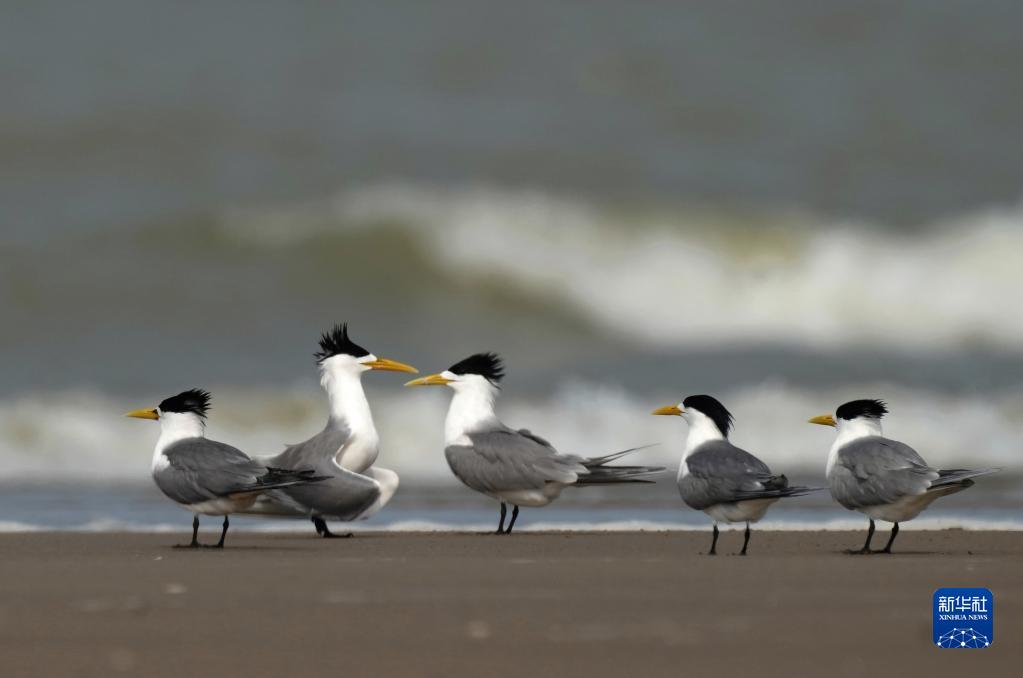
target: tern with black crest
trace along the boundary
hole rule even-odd
[[[328,418],[324,430],[304,442],[288,446],[283,452],[263,461],[273,466],[314,468],[325,480],[314,485],[296,486],[264,495],[252,510],[265,514],[306,515],[310,517],[319,536],[336,537],[325,521],[330,518],[345,521],[368,518],[387,504],[397,490],[399,479],[397,472],[377,466],[380,442],[361,380],[363,374],[372,370],[417,373],[414,367],[396,361],[378,357],[349,338],[347,324],[337,325],[320,337],[318,352],[314,354],[320,371],[320,381],[327,394],[329,406]]]
[[[728,439],[733,420],[731,413],[716,399],[707,395],[695,395],[685,398],[680,404],[666,406],[656,410],[651,414],[681,416],[688,423],[688,432],[677,478],[678,487],[684,503],[694,509],[703,511],[714,520],[712,542],[708,555],[715,555],[720,523],[746,523],[743,546],[738,555],[746,555],[751,535],[750,524],[759,521],[765,514],[770,505],[782,498],[800,496],[816,490],[808,487],[790,486],[785,475],[774,475],[765,463],[750,453],[732,444]]]
[[[974,484],[973,478],[993,473],[999,469],[972,470],[962,469],[941,470],[931,467],[912,447],[882,435],[881,419],[889,412],[885,402],[873,399],[862,399],[848,402],[837,408],[834,416],[827,414],[811,418],[808,422],[837,428],[837,435],[827,457],[826,475],[833,498],[846,509],[858,511],[868,516],[869,524],[866,542],[861,549],[848,551],[857,554],[881,553],[889,554],[899,530],[899,524],[914,518],[938,498],[964,490]],[[871,551],[871,542],[875,529],[875,519],[894,523],[889,539],[882,551]]]
[[[205,424],[209,409],[210,393],[199,389],[191,389],[164,400],[155,408],[135,410],[125,416],[159,421],[162,429],[153,454],[152,473],[155,483],[165,495],[194,513],[192,540],[188,547],[200,547],[198,540],[199,515],[223,516],[222,532],[215,548],[223,548],[229,525],[228,515],[250,508],[263,492],[315,483],[321,479],[309,468],[281,468],[268,466],[254,460],[237,448],[205,438]]]
[[[595,458],[559,454],[549,442],[526,429],[512,429],[501,422],[495,413],[494,405],[504,373],[501,359],[495,353],[478,353],[459,362],[442,372],[410,381],[407,386],[442,385],[450,387],[454,392],[445,422],[445,455],[453,474],[467,486],[500,502],[501,511],[497,534],[511,534],[521,506],[542,507],[557,499],[565,487],[603,484],[648,483],[652,474],[662,471],[662,467],[642,466],[610,466],[609,463],[640,448],[635,448]],[[513,506],[510,523],[504,528],[508,503]]]

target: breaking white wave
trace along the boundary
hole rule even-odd
[[[391,231],[412,240],[436,268],[468,285],[491,281],[543,301],[555,300],[602,328],[657,347],[746,339],[826,346],[875,345],[927,349],[987,345],[1017,350],[1023,339],[1023,315],[1007,309],[1005,302],[1023,293],[1023,271],[1017,254],[1023,250],[1023,209],[992,210],[909,231],[886,230],[877,225],[820,219],[804,213],[723,214],[719,212],[662,208],[626,209],[536,192],[483,189],[437,190],[399,185],[384,185],[346,191],[328,201],[275,209],[241,210],[228,213],[219,225],[228,236],[244,243],[275,248],[300,247],[314,238],[347,237],[373,229]]]

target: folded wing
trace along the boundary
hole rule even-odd
[[[687,505],[695,509],[702,510],[715,505],[757,499],[779,498],[800,495],[810,492],[812,488],[789,486],[787,478],[783,475],[773,475],[766,464],[755,456],[725,440],[707,442],[701,446],[682,463],[687,464],[688,472],[679,479],[680,494]]]
[[[330,428],[301,443],[289,446],[280,454],[268,460],[271,465],[289,468],[309,468],[325,479],[313,485],[294,486],[270,493],[270,498],[283,505],[293,507],[296,503],[313,514],[348,520],[354,519],[375,502],[380,494],[379,484],[371,478],[345,469],[336,462],[337,456],[350,437],[350,431],[342,428]]]
[[[169,446],[163,453],[168,461],[167,465],[154,472],[154,479],[159,488],[171,499],[184,504],[192,504],[230,495],[289,487],[318,480],[310,469],[298,470],[269,467],[252,459],[238,449],[226,444],[203,438],[192,438],[179,441]]]
[[[587,470],[578,458],[560,455],[543,439],[526,432],[504,428],[469,434],[471,446],[454,445],[445,448],[445,455],[454,474],[469,487],[483,493],[535,489],[541,489],[548,481],[571,485]]]
[[[854,441],[840,448],[828,477],[833,496],[844,507],[852,509],[891,504],[904,497],[926,493],[940,476],[939,471],[929,466],[917,452],[903,443],[878,436],[868,436]]]

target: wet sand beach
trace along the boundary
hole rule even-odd
[[[702,556],[710,538],[707,532],[525,533],[504,537],[456,533],[371,533],[344,540],[320,540],[297,534],[235,533],[224,550],[175,550],[171,545],[187,539],[187,534],[36,533],[0,535],[0,650],[4,676],[397,676],[669,676],[747,675],[768,676],[963,675],[966,671],[987,677],[1015,675],[1023,658],[1023,532],[903,531],[893,556],[847,556],[840,550],[863,542],[860,532],[754,532],[750,557],[730,556],[741,544],[741,533],[723,532],[717,558]],[[986,586],[995,594],[995,643],[987,650],[939,650],[931,645],[931,595],[940,586]]]

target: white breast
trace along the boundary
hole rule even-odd
[[[154,475],[166,469],[170,464],[169,460],[159,448],[153,457],[151,470]]]
[[[336,357],[326,361],[322,366],[321,383],[327,392],[331,413],[331,422],[350,431],[350,436],[335,458],[336,462],[345,469],[360,473],[366,470],[376,462],[379,452],[379,437],[375,427],[370,407],[362,386],[360,372],[348,370],[343,362]]]
[[[357,433],[353,433],[337,455],[336,462],[343,468],[359,473],[363,472],[375,463],[379,454],[379,438],[374,428],[372,431],[364,431]]]

